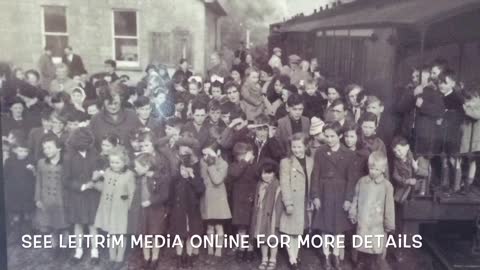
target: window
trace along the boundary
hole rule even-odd
[[[120,11],[113,11],[113,56],[119,67],[137,67],[140,65],[139,60],[138,31],[138,20],[136,11]]]
[[[43,19],[42,27],[43,37],[43,44],[48,47],[52,48],[52,55],[55,61],[61,61],[61,58],[64,52],[64,48],[68,46],[68,36],[66,14],[66,8],[59,6],[44,6],[42,19]]]

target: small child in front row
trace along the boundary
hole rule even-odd
[[[161,235],[165,234],[167,221],[167,215],[168,213],[166,204],[168,200],[169,193],[170,177],[162,175],[154,176],[155,166],[155,157],[152,155],[147,153],[143,153],[136,157],[134,164],[136,175],[140,178],[141,188],[140,196],[141,200],[142,212],[140,224],[140,229],[143,234],[148,235]],[[150,248],[144,247],[143,250],[144,259],[142,269],[156,269],[158,265],[159,254],[160,250],[158,247]]]
[[[356,184],[354,197],[349,212],[349,217],[353,224],[357,224],[357,235],[364,237],[370,235],[383,235],[383,241],[374,241],[373,245],[369,246],[362,246],[357,248],[358,252],[358,263],[355,270],[387,269],[386,262],[383,257],[387,238],[387,234],[395,229],[395,212],[394,205],[393,186],[387,179],[385,175],[388,162],[385,154],[378,151],[371,153],[368,160],[369,174],[361,178]]]
[[[421,157],[415,160],[407,140],[401,137],[397,137],[393,139],[392,144],[393,151],[395,158],[393,164],[393,173],[392,177],[395,182],[396,187],[395,192],[395,201],[401,204],[402,203],[409,198],[410,194],[415,193],[415,195],[425,196],[429,191],[429,182],[428,180],[431,174],[430,170],[429,161]]]
[[[128,154],[123,147],[118,146],[110,152],[108,157],[109,167],[105,170],[103,182],[92,183],[90,187],[94,187],[101,191],[101,197],[95,219],[95,227],[101,229],[111,235],[125,235],[127,231],[129,212],[135,190],[135,177],[133,172],[126,167],[129,165]],[[124,239],[124,245],[114,246],[109,249],[111,269],[119,269],[122,265],[126,247],[126,239]]]
[[[39,159],[36,169],[35,201],[37,208],[35,215],[34,222],[38,229],[43,233],[48,233],[56,235],[65,234],[68,226],[65,219],[63,176],[62,151],[62,144],[59,138],[54,135],[48,135],[42,139],[43,154],[45,158]],[[54,246],[57,248],[56,255],[60,255],[60,250],[58,246],[58,241],[54,241]],[[58,237],[53,237],[53,239],[58,239]]]
[[[33,166],[31,162],[30,150],[26,141],[25,138],[18,138],[15,144],[11,145],[11,154],[6,160],[4,166],[4,180],[6,208],[8,215],[8,219],[12,228],[19,225],[22,226],[27,225],[31,218],[31,215],[35,209],[34,195],[35,187],[35,179],[33,170]]]
[[[278,178],[278,165],[273,161],[267,160],[260,166],[261,180],[257,185],[252,218],[252,222],[250,230],[250,234],[255,238],[259,235],[264,235],[266,240],[269,236],[279,236],[279,231],[280,215],[282,210],[282,206],[280,184]],[[261,247],[262,261],[258,268],[260,270],[272,270],[276,269],[278,247],[270,247],[264,243]]]
[[[199,168],[198,159],[193,152],[193,145],[182,141],[177,141],[179,149],[178,152],[181,159],[179,166],[179,173],[172,180],[170,187],[170,194],[169,202],[170,206],[169,227],[170,234],[174,237],[180,237],[182,240],[182,245],[176,245],[176,264],[177,268],[193,268],[193,261],[196,251],[192,244],[191,239],[193,235],[203,235],[203,224],[200,212],[200,199],[205,191],[205,186],[201,178]]]

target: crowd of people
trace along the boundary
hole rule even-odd
[[[320,70],[316,59],[307,60],[295,55],[288,56],[288,64],[284,65],[281,48],[274,48],[269,63],[256,63],[252,54],[246,50],[237,51],[232,65],[227,64],[217,52],[210,57],[211,64],[205,77],[191,70],[187,59],[181,59],[177,70],[170,76],[167,66],[156,64],[147,65],[144,78],[137,82],[117,74],[115,61],[106,59],[104,71],[89,76],[80,57],[69,46],[60,64],[53,64],[50,48],[45,48],[37,69],[24,70],[20,67],[0,66],[2,109],[2,139],[5,193],[10,225],[29,224],[38,232],[54,234],[179,235],[186,247],[175,249],[177,268],[192,268],[200,251],[189,244],[192,235],[222,236],[226,234],[250,235],[253,242],[257,235],[288,235],[291,245],[286,249],[291,269],[300,269],[298,240],[302,234],[339,235],[383,235],[401,231],[401,207],[407,200],[439,190],[450,196],[470,191],[475,178],[480,139],[480,89],[464,87],[444,60],[412,70],[412,79],[401,91],[397,105],[386,109],[381,99],[354,82],[344,85],[333,81]],[[332,248],[325,246],[322,251],[324,268],[340,270],[346,258],[355,258],[357,269],[384,269],[386,249],[383,245],[350,251],[348,257],[337,242]],[[261,260],[259,270],[274,270],[277,266],[277,249],[265,245],[260,248]],[[155,269],[161,260],[158,248],[143,248],[143,269]],[[116,247],[109,250],[110,269],[119,269],[124,259],[125,247]],[[228,248],[217,245],[208,248],[204,259],[212,263],[218,262]],[[237,261],[252,261],[256,253],[253,243],[247,248],[234,250]],[[70,263],[77,263],[86,257],[84,248],[76,248]],[[91,263],[98,264],[100,255],[98,247],[90,249]]]

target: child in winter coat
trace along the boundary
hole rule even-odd
[[[224,233],[223,224],[232,217],[228,202],[226,189],[224,181],[227,175],[228,164],[221,156],[218,144],[214,142],[211,143],[202,150],[203,158],[200,162],[200,174],[203,179],[205,187],[205,192],[200,201],[200,210],[203,220],[206,221],[207,227],[207,236],[211,237],[214,239],[223,239]],[[215,245],[216,249],[214,251],[214,246],[208,246],[208,255],[213,256],[214,254],[216,259],[222,257],[222,249],[221,245],[222,241],[218,241]]]
[[[369,174],[361,178],[356,184],[354,196],[349,212],[349,217],[352,222],[357,224],[357,235],[364,237],[370,235],[383,235],[382,241],[375,242],[370,246],[363,245],[357,248],[358,252],[358,269],[385,269],[385,260],[381,257],[385,250],[387,234],[395,229],[395,214],[393,192],[393,186],[387,179],[385,175],[388,162],[385,154],[376,150],[368,158]]]
[[[148,235],[162,235],[166,233],[167,217],[168,213],[167,208],[167,204],[169,193],[170,179],[169,175],[155,175],[156,168],[155,159],[153,155],[147,153],[143,153],[136,157],[134,164],[135,172],[141,183],[140,190],[141,203],[142,209],[141,220],[139,221],[141,233]],[[142,269],[156,269],[158,265],[158,261],[160,249],[155,247],[151,248],[143,247],[143,253],[144,257]]]
[[[325,101],[318,91],[318,85],[316,80],[312,79],[308,79],[305,83],[305,91],[302,95],[304,100],[304,116],[310,119],[313,117],[322,118],[323,116],[323,110],[322,105]]]
[[[74,235],[85,235],[84,226],[88,226],[90,234],[94,236],[97,234],[97,229],[94,225],[96,213],[100,197],[100,193],[97,190],[89,189],[92,185],[92,179],[93,173],[97,165],[97,154],[94,145],[94,138],[92,132],[87,127],[81,127],[73,131],[68,141],[68,150],[66,153],[64,163],[64,181],[66,198],[65,202],[66,216],[68,224],[74,225]],[[99,261],[99,252],[96,243],[92,243],[91,256],[92,260],[96,265]],[[74,256],[74,262],[79,262],[84,253],[83,248],[77,246]]]
[[[450,183],[451,179],[450,172],[453,170],[454,174],[453,192],[459,192],[461,187],[462,177],[462,170],[459,156],[461,139],[461,126],[464,118],[463,103],[463,97],[460,92],[456,88],[456,78],[454,72],[448,69],[438,76],[438,88],[443,97],[443,101],[446,109],[441,119],[440,134],[441,132],[442,168],[442,187],[447,190],[450,189]]]
[[[135,177],[133,172],[126,167],[129,165],[128,154],[123,147],[118,146],[108,154],[109,167],[105,170],[103,182],[97,182],[91,185],[101,191],[101,197],[95,219],[95,226],[112,235],[123,235],[127,234],[129,212],[132,202],[135,189]],[[110,259],[112,267],[117,268],[122,264],[126,247],[126,245],[112,246],[109,250]]]
[[[228,172],[228,179],[232,184],[232,224],[236,227],[238,235],[246,235],[248,231],[251,221],[257,181],[255,158],[253,152],[253,147],[251,144],[243,142],[237,142],[233,148],[234,162],[229,165]],[[249,246],[248,250],[238,249],[236,256],[237,261],[246,260],[253,261],[253,246]]]
[[[62,144],[59,138],[53,135],[47,135],[42,141],[43,154],[46,157],[39,160],[36,168],[35,203],[37,207],[35,218],[35,224],[41,232],[54,234],[56,236],[63,234],[68,226],[65,219],[64,194],[62,148]],[[54,246],[56,246],[58,252],[58,242],[54,241]]]
[[[35,185],[34,168],[32,164],[31,156],[29,155],[30,151],[24,138],[17,139],[15,144],[11,145],[11,154],[6,160],[4,166],[4,179],[6,208],[8,215],[8,219],[13,228],[16,224],[25,225],[29,225],[24,223],[29,222],[32,214],[35,209],[34,195],[35,189]]]
[[[252,222],[250,230],[250,236],[256,238],[260,235],[264,235],[265,239],[271,236],[279,236],[279,231],[280,217],[282,210],[281,192],[280,185],[278,178],[278,166],[274,161],[266,160],[260,166],[259,170],[261,179],[257,185],[256,193],[252,218]],[[258,269],[263,270],[272,270],[276,268],[278,247],[270,247],[264,244],[261,247],[262,259]]]
[[[414,158],[409,145],[406,139],[401,137],[395,137],[392,143],[392,147],[395,158],[393,164],[393,173],[392,177],[396,186],[395,193],[395,201],[402,204],[413,192],[416,195],[423,196],[427,195],[429,191],[429,179],[431,175],[429,161],[421,157],[416,160]]]
[[[169,230],[170,234],[181,238],[183,244],[176,247],[176,260],[177,268],[184,267],[193,267],[193,255],[199,254],[194,249],[191,242],[192,235],[201,235],[203,232],[203,224],[199,209],[200,205],[200,199],[205,191],[205,186],[200,176],[198,160],[194,154],[193,146],[178,140],[178,152],[181,160],[179,166],[179,174],[175,176],[170,185],[170,207]],[[183,248],[185,245],[185,253]]]

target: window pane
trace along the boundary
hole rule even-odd
[[[45,32],[59,32],[66,33],[67,31],[66,15],[66,11],[65,7],[64,7],[45,6],[47,7],[44,7],[44,28]]]
[[[115,11],[114,14],[114,31],[116,36],[136,36],[137,34],[136,16],[136,12],[132,11]]]
[[[136,39],[126,39],[116,38],[115,41],[115,54],[116,60],[121,61],[125,61],[138,62],[138,44]]]
[[[60,36],[46,35],[45,38],[46,44],[47,46],[51,46],[52,50],[52,55],[55,57],[61,57],[63,54],[64,48],[69,45],[68,44],[68,36]]]

